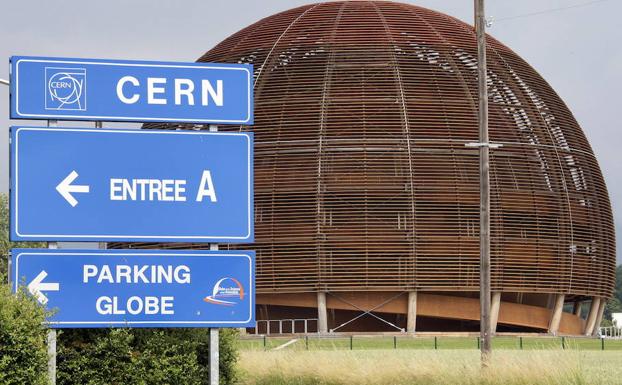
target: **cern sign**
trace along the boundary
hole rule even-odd
[[[17,57],[11,57],[11,119],[78,120],[199,123],[253,125],[253,66],[245,64],[204,63],[187,63],[31,57]]]

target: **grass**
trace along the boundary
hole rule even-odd
[[[536,385],[543,384],[610,385],[622,383],[622,351],[567,350],[494,350],[491,367],[483,372],[480,368],[478,350],[462,349],[428,350],[415,349],[409,350],[379,349],[375,350],[291,350],[276,351],[242,350],[239,363],[243,385],[436,385],[462,384],[469,385]]]

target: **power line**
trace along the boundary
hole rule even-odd
[[[527,17],[545,14],[549,13],[556,12],[577,8],[584,7],[598,3],[606,2],[611,0],[596,0],[588,2],[559,8],[554,8],[546,10],[519,15],[496,19],[495,22],[510,20]]]

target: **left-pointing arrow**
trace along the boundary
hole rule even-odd
[[[45,283],[41,282],[48,276],[47,271],[43,270],[28,284],[27,288],[32,295],[36,297],[39,302],[44,305],[48,302],[48,298],[41,292],[46,291],[59,291],[60,286],[59,283]]]
[[[74,185],[70,184],[78,177],[78,174],[74,169],[70,174],[61,181],[56,187],[56,189],[67,202],[74,208],[78,203],[71,193],[88,193],[90,189],[88,185]]]

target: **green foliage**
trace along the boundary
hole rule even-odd
[[[45,247],[45,243],[40,242],[36,243],[30,242],[9,242],[9,199],[7,194],[0,193],[0,276],[7,277],[7,267],[8,255],[11,248],[30,248]],[[4,279],[2,282],[6,282]]]
[[[622,312],[622,265],[618,265],[616,269],[616,283],[613,297],[608,300],[605,309],[603,319],[604,320],[612,321],[612,313]],[[601,326],[607,326],[609,325],[601,324]]]
[[[45,318],[45,313],[42,307],[34,299],[24,292],[20,292],[16,295],[12,294],[8,285],[0,283],[0,384],[7,385],[20,385],[24,384],[35,385],[47,384],[47,364],[46,331],[43,325]]]
[[[237,329],[220,329],[220,367],[219,365],[220,372],[220,384],[233,384],[237,383],[238,379],[236,368],[236,364],[239,358],[239,354],[237,348],[237,340],[239,336],[239,333]],[[208,352],[203,352],[203,357],[209,358]]]
[[[622,303],[622,264],[621,264],[616,267],[616,283],[615,287],[614,296],[617,299],[619,303]],[[619,310],[622,311],[622,305]]]
[[[616,297],[611,297],[607,302],[605,307],[604,316],[604,320],[611,320],[612,318],[612,313],[615,313],[622,312],[622,304],[618,298]],[[600,325],[603,326],[605,325]]]
[[[77,384],[92,385],[134,384],[139,385],[163,385],[170,384],[205,385],[209,383],[209,334],[207,329],[126,329],[78,330],[65,331],[58,339],[59,346],[58,365],[58,385],[73,385]],[[237,359],[235,348],[235,333],[230,330],[221,330],[220,357],[221,384],[233,384],[236,380],[234,367]]]
[[[612,321],[604,317],[603,318],[601,322],[600,327],[608,327],[615,326]]]

